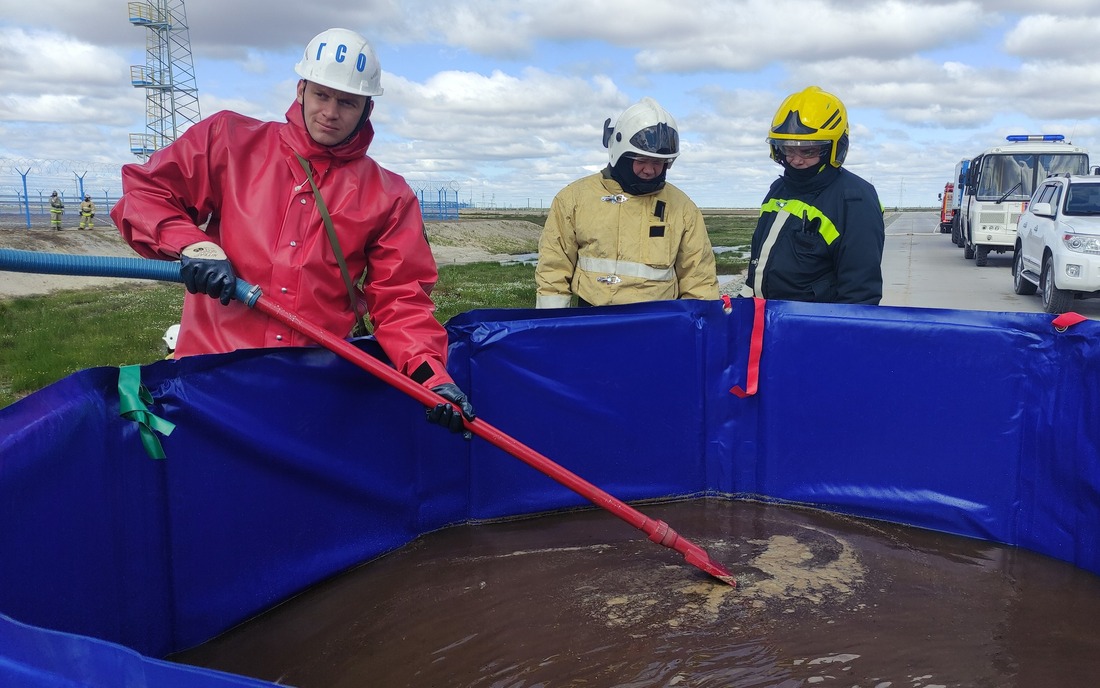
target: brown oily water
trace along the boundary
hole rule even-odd
[[[387,555],[320,584],[215,639],[168,659],[306,688],[422,687],[648,687],[652,686],[932,688],[942,686],[1044,688],[1100,685],[1100,577],[1060,561],[1019,549],[877,521],[845,517],[818,510],[750,501],[699,500],[638,506],[649,517],[664,520],[736,575],[738,587],[725,586],[605,511],[585,510],[447,529],[426,535]]]

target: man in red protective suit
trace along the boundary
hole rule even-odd
[[[471,404],[446,371],[447,334],[435,318],[430,292],[437,280],[437,268],[426,240],[417,198],[404,180],[365,155],[375,133],[370,119],[375,97],[381,95],[380,66],[372,48],[362,36],[345,29],[330,29],[312,38],[295,70],[300,77],[295,101],[286,112],[286,123],[262,122],[225,110],[202,120],[143,164],[125,165],[122,170],[123,195],[110,214],[125,240],[143,257],[181,261],[181,275],[187,289],[175,357],[248,348],[307,345],[310,340],[277,321],[232,300],[237,276],[263,288],[265,297],[333,333],[346,336],[365,309],[374,327],[375,337],[396,368],[450,401],[428,410],[428,419],[457,432],[462,429],[462,417],[475,418]],[[349,292],[321,211],[327,209],[351,282],[367,273],[355,302],[349,305]],[[317,203],[311,179],[322,200]]]

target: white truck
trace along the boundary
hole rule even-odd
[[[1044,311],[1054,314],[1063,313],[1072,308],[1075,299],[1100,297],[1100,175],[1085,176],[1051,176],[1042,182],[1019,221],[1012,273],[1015,294],[1030,295],[1040,290]]]
[[[975,260],[977,266],[985,266],[990,252],[1003,253],[1015,247],[1017,222],[1037,186],[1050,174],[1086,175],[1089,171],[1088,150],[1068,143],[1060,133],[1035,135],[1011,135],[1006,137],[1006,143],[989,149],[971,159],[965,174],[966,180],[962,190],[960,209],[956,214],[959,224],[959,237],[965,258]]]

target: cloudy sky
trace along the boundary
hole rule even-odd
[[[813,83],[837,94],[847,105],[852,131],[847,167],[875,184],[885,205],[933,205],[959,159],[971,156],[1015,133],[1060,133],[1100,155],[1100,3],[1090,0],[1037,3],[1032,0],[940,1],[856,0],[330,0],[314,3],[266,0],[167,0],[168,7],[184,7],[203,117],[225,108],[263,119],[283,119],[297,82],[293,67],[312,35],[336,26],[357,30],[371,40],[382,64],[385,94],[376,101],[373,157],[422,188],[448,186],[474,205],[546,207],[560,187],[607,164],[601,125],[643,96],[652,96],[673,113],[681,128],[682,154],[668,177],[704,207],[756,207],[777,171],[762,140],[782,97]],[[145,92],[130,85],[130,66],[144,64],[147,30],[129,23],[128,3],[120,0],[0,0],[0,159],[62,159],[112,164],[132,163],[128,134],[145,130]]]

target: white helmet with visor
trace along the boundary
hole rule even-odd
[[[633,157],[640,156],[667,160],[669,167],[679,154],[679,140],[677,123],[671,114],[650,97],[645,97],[622,113],[614,127],[610,127],[611,119],[605,120],[603,142],[609,149],[609,161],[613,168],[624,154]]]

